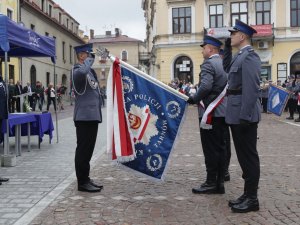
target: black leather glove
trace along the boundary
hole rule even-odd
[[[187,103],[191,104],[195,104],[195,103],[192,97],[188,97],[190,98],[187,100]]]
[[[91,58],[95,58],[95,54],[94,53],[90,53],[89,55]]]
[[[227,47],[231,47],[231,38],[227,38],[225,41],[225,46]]]

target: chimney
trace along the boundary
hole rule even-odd
[[[119,28],[115,28],[115,36],[118,37],[120,36],[120,32]]]
[[[111,31],[106,31],[105,34],[107,36],[111,36]]]
[[[94,30],[92,29],[90,29],[90,39],[94,39]]]

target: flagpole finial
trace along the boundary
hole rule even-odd
[[[100,56],[102,58],[110,58],[111,57],[109,53],[108,49],[107,49],[103,47],[99,47],[101,48],[97,48],[96,51],[96,55]]]

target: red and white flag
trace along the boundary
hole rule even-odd
[[[116,59],[111,67],[110,72],[107,83],[107,127],[107,141],[108,139],[107,147],[107,151],[112,154],[112,159],[122,162],[133,160],[135,156],[134,146],[128,130],[128,127],[125,110],[125,107],[123,95],[123,87],[121,74],[120,67],[120,63],[118,57]]]

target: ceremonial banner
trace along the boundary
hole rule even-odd
[[[112,152],[113,159],[120,161],[123,165],[141,173],[162,180],[165,169],[167,165],[169,156],[174,146],[175,140],[179,132],[187,104],[187,97],[157,80],[142,72],[121,61],[116,60],[111,68],[107,86],[108,140],[108,152]]]
[[[267,110],[279,116],[281,116],[282,113],[285,107],[288,100],[289,94],[289,92],[279,87],[271,85],[269,86],[268,101]]]

